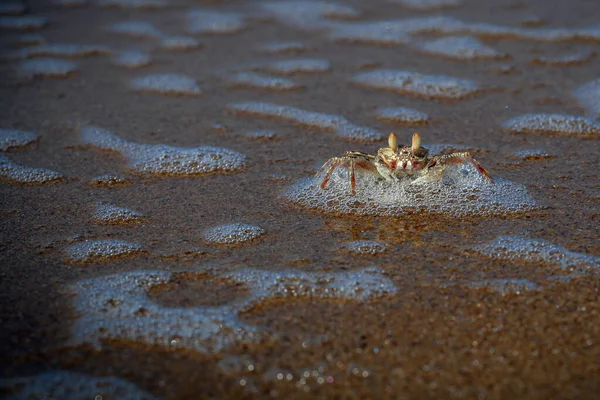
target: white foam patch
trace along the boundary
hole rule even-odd
[[[105,224],[123,224],[140,222],[146,219],[146,216],[133,210],[108,203],[103,202],[96,204],[95,209],[92,215],[92,220]]]
[[[0,129],[0,151],[7,151],[7,150],[26,146],[38,140],[40,136],[35,133],[31,132],[13,129]]]
[[[271,16],[281,22],[298,28],[311,30],[325,28],[329,27],[332,23],[331,18],[343,19],[352,18],[357,18],[360,14],[355,8],[338,3],[318,1],[291,0],[293,1],[263,2],[259,3],[259,7]]]
[[[95,0],[95,3],[103,7],[111,7],[131,9],[154,9],[163,8],[169,5],[169,1],[165,0]]]
[[[139,244],[117,239],[91,239],[75,243],[66,247],[65,250],[70,260],[77,263],[85,263],[103,261],[120,257],[129,256],[141,253],[144,249]]]
[[[46,39],[41,35],[33,33],[29,33],[27,34],[22,34],[12,39],[12,44],[19,46],[25,46],[40,45],[46,43]],[[2,57],[11,58],[5,56]]]
[[[142,68],[151,64],[152,60],[151,56],[147,53],[143,51],[139,50],[125,50],[121,52],[112,60],[115,65],[125,68],[132,69],[137,69]]]
[[[86,5],[89,3],[89,0],[52,0],[51,2],[53,6],[69,8],[74,7],[78,7]]]
[[[454,7],[461,5],[465,0],[390,0],[394,3],[397,3],[407,8],[413,9],[421,11],[427,11],[441,8]]]
[[[201,47],[201,43],[194,38],[186,36],[168,36],[170,37],[165,37],[161,40],[160,45],[163,49],[174,51],[184,51],[188,50],[197,49]]]
[[[156,400],[156,397],[140,389],[133,384],[121,378],[115,377],[97,377],[70,371],[59,370],[42,373],[38,375],[0,380],[0,387],[15,389],[22,388],[4,399],[9,400],[57,399],[79,400],[102,399],[139,400]]]
[[[239,32],[247,27],[242,14],[236,13],[202,10],[197,9],[195,10],[191,10],[186,13],[187,21],[187,32],[191,34],[231,34]]]
[[[253,131],[245,133],[245,136],[250,139],[257,140],[275,140],[279,139],[279,137],[276,132],[267,130],[262,130],[260,131]]]
[[[232,223],[219,226],[205,230],[203,233],[204,240],[212,244],[227,245],[237,245],[254,240],[266,233],[265,230],[257,226],[241,223]]]
[[[95,45],[69,44],[63,43],[55,43],[51,44],[43,44],[38,46],[25,48],[18,51],[8,57],[19,59],[25,58],[44,57],[71,58],[84,57],[109,54],[111,51],[108,46]]]
[[[375,113],[376,117],[381,120],[410,125],[427,124],[429,120],[429,116],[427,114],[411,108],[403,107],[387,107],[383,108],[378,108]]]
[[[497,292],[503,295],[512,294],[519,294],[540,289],[539,285],[526,279],[491,279],[479,281],[469,282],[467,286],[478,289],[485,289]]]
[[[580,86],[573,91],[573,96],[583,108],[585,108],[587,112],[591,117],[596,118],[600,118],[600,78],[598,78]]]
[[[197,96],[203,94],[195,79],[184,74],[172,73],[164,73],[162,74],[154,74],[132,79],[130,83],[131,88],[136,91],[162,94],[169,95],[192,96]]]
[[[58,78],[65,78],[71,75],[77,71],[77,64],[65,60],[46,58],[40,58],[38,59],[32,59],[21,62],[18,67],[18,72],[19,76],[27,78],[41,77]]]
[[[495,259],[521,262],[538,263],[548,266],[558,267],[564,270],[590,270],[600,268],[600,258],[582,253],[573,252],[545,240],[528,238],[521,236],[500,236],[492,242],[483,245],[473,246],[473,250],[487,257]]]
[[[334,131],[340,137],[351,140],[366,141],[377,141],[383,139],[383,135],[379,132],[373,129],[359,126],[353,124],[343,117],[337,115],[327,114],[309,111],[289,106],[285,106],[262,102],[247,102],[245,103],[235,103],[228,106],[229,109],[239,113],[268,117],[274,117],[297,123],[304,126],[315,127],[330,131]]]
[[[4,17],[0,17],[0,29],[15,30],[36,30],[40,29],[44,27],[48,24],[48,20],[46,17],[38,16],[6,16]]]
[[[429,144],[428,143],[427,148],[429,150],[429,154],[445,154],[453,152],[478,151],[480,151],[484,149],[482,149],[464,145],[459,144],[441,143]]]
[[[61,173],[47,169],[41,168],[34,168],[21,165],[10,160],[4,155],[0,154],[0,179],[6,180],[12,183],[23,184],[46,184],[62,181],[66,178]]]
[[[147,294],[152,287],[167,284],[174,275],[164,271],[142,271],[128,272],[81,281],[71,286],[76,295],[73,301],[75,310],[80,317],[73,323],[71,345],[89,344],[99,348],[105,339],[124,339],[154,345],[192,349],[203,352],[217,352],[242,338],[251,340],[260,328],[246,325],[238,319],[238,315],[269,298],[294,298],[298,297],[331,298],[366,301],[374,298],[395,294],[396,287],[377,266],[354,271],[335,273],[308,273],[296,271],[270,271],[246,268],[233,272],[223,273],[210,269],[199,271],[232,281],[232,285],[249,290],[248,296],[223,305],[179,308],[166,307],[152,301]]]
[[[120,175],[116,174],[106,174],[108,175],[103,175],[92,178],[88,183],[89,185],[96,186],[104,187],[117,186],[131,184],[131,181]]]
[[[297,90],[303,87],[303,86],[285,78],[269,76],[253,72],[239,72],[231,75],[227,75],[226,78],[232,86],[242,86],[279,91]]]
[[[506,58],[506,54],[501,53],[490,47],[485,45],[476,38],[468,36],[452,36],[433,40],[420,43],[417,47],[419,50],[431,54],[460,60],[493,59]]]
[[[294,53],[306,52],[311,50],[311,47],[307,44],[300,42],[269,42],[271,43],[266,43],[260,46],[260,51],[266,53],[271,54]]]
[[[17,1],[8,1],[0,3],[0,15],[19,15],[24,13],[25,11],[25,6],[23,2]]]
[[[351,78],[353,82],[370,88],[396,91],[400,93],[414,95],[429,98],[453,99],[458,100],[473,95],[480,91],[478,84],[474,80],[438,75],[426,75],[415,72],[396,70],[380,69],[359,74]]]
[[[409,33],[406,31],[404,26],[395,24],[393,21],[382,21],[378,22],[366,22],[347,24],[339,24],[332,26],[328,37],[332,40],[337,41],[359,43],[369,44],[398,45],[410,43],[412,39]]]
[[[502,125],[503,129],[513,133],[544,133],[568,135],[579,136],[592,136],[597,137],[600,132],[600,123],[594,120],[584,117],[561,114],[549,114],[542,113],[538,114],[526,114],[518,116],[506,121]]]
[[[537,29],[503,26],[477,22],[465,22],[455,18],[446,16],[430,16],[404,19],[362,22],[349,22],[331,21],[328,17],[334,16],[338,18],[355,18],[360,14],[353,9],[339,4],[333,3],[301,1],[288,1],[260,3],[260,7],[281,23],[305,30],[326,32],[331,39],[381,44],[403,44],[411,41],[411,36],[417,34],[460,35],[468,35],[492,38],[507,38],[538,41],[568,41],[572,40],[587,41],[600,41],[600,25],[593,25],[582,28],[545,28]],[[427,4],[422,1],[414,4]]]
[[[81,129],[81,139],[83,143],[104,150],[110,150],[118,152],[128,159],[130,169],[134,172],[144,175],[158,175],[185,176],[205,174],[219,172],[231,172],[240,170],[246,166],[246,156],[241,153],[224,148],[209,146],[190,148],[181,148],[159,144],[155,145],[141,144],[125,140],[105,129],[91,126],[86,126]]]
[[[108,31],[109,30],[113,32],[130,36],[138,38],[154,38],[154,39],[163,37],[162,32],[156,28],[153,24],[147,21],[139,20],[132,20],[116,23],[108,27]]]
[[[524,150],[517,151],[511,154],[517,158],[524,160],[544,159],[554,157],[550,153],[543,149],[526,149]]]
[[[385,252],[387,248],[386,244],[377,241],[367,240],[356,240],[344,244],[342,247],[352,254],[361,255],[376,255]]]
[[[326,189],[321,188],[322,177],[310,177],[302,179],[287,189],[283,195],[287,200],[302,206],[328,213],[341,214],[362,215],[399,216],[408,213],[423,212],[442,213],[454,216],[484,216],[503,215],[528,211],[536,208],[536,204],[523,185],[496,178],[494,184],[490,182],[467,162],[457,167],[447,169],[443,179],[438,181],[413,184],[411,179],[390,182],[379,179],[374,175],[357,169],[356,174],[357,183],[356,194],[352,196],[348,173],[345,168],[336,168]]]
[[[331,71],[331,64],[328,60],[320,59],[292,59],[288,60],[273,61],[258,67],[256,69],[264,70],[272,73],[284,75],[289,75],[301,73],[321,73]]]
[[[585,50],[575,53],[552,57],[540,56],[536,56],[531,59],[531,63],[534,64],[552,66],[559,66],[578,65],[583,64],[593,59],[596,55],[595,51],[588,50]]]

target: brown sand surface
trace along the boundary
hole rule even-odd
[[[132,70],[114,66],[112,54],[72,58],[79,70],[65,79],[19,76],[19,59],[0,62],[0,129],[20,129],[40,134],[40,140],[23,148],[0,153],[18,164],[60,171],[66,178],[61,183],[24,185],[5,180],[0,183],[0,351],[3,378],[16,378],[62,370],[76,371],[95,377],[116,376],[161,399],[307,398],[358,399],[596,399],[600,394],[600,301],[599,295],[600,219],[599,135],[513,134],[500,128],[505,120],[527,113],[588,114],[571,94],[578,87],[599,77],[600,57],[591,57],[579,65],[532,65],[534,56],[550,57],[599,50],[597,40],[537,41],[514,37],[478,36],[479,41],[510,57],[498,60],[455,60],[421,52],[409,45],[382,45],[331,41],[321,29],[302,29],[268,17],[257,2],[172,0],[162,9],[137,9],[88,5],[64,9],[46,1],[32,1],[30,14],[48,17],[48,26],[35,31],[48,42],[108,46],[113,53],[136,48],[150,53],[152,65]],[[302,126],[286,120],[235,114],[226,106],[247,101],[260,101],[342,116],[355,124],[387,133],[395,130],[404,143],[417,128],[426,143],[454,143],[475,149],[474,156],[496,177],[523,184],[539,208],[509,215],[457,217],[420,213],[399,217],[355,217],[317,212],[286,201],[281,192],[300,178],[310,176],[326,159],[353,150],[375,153],[385,142],[351,142],[323,129]],[[319,274],[351,273],[377,264],[396,292],[364,297],[325,296],[292,283],[288,292],[267,295],[235,314],[244,327],[256,327],[251,333],[224,331],[216,336],[233,336],[229,344],[214,351],[149,343],[144,337],[144,325],[136,326],[140,341],[126,335],[89,337],[89,343],[72,341],[83,311],[76,308],[77,282],[135,271],[173,271],[169,282],[154,286],[146,293],[151,302],[173,311],[225,306],[242,301],[253,292],[242,282],[219,274],[249,270]],[[587,27],[600,22],[600,10],[594,1],[529,0],[465,0],[459,6],[419,12],[385,0],[342,2],[362,13],[353,22],[438,16],[515,28],[534,16],[541,25],[526,29]],[[181,147],[218,146],[246,154],[246,165],[239,171],[180,177],[136,174],[122,155],[82,145],[80,127],[100,126],[131,142]],[[457,101],[426,98],[352,85],[351,77],[376,67],[471,79],[484,84],[482,93]],[[161,49],[157,38],[134,38],[107,30],[109,25],[128,20],[148,21],[166,35],[187,35],[185,13],[192,8],[246,14],[246,28],[236,33],[193,35],[202,47],[179,52]],[[485,257],[470,248],[496,240],[499,235],[517,235],[543,240],[596,261],[584,273],[545,261]],[[286,76],[304,88],[286,91],[229,86],[225,75],[252,65],[297,58],[327,59],[332,65],[329,72]],[[195,78],[203,93],[195,97],[134,92],[129,86],[130,79],[156,73],[179,73]],[[108,239],[138,243],[144,250],[127,256],[80,263],[70,260],[65,248],[84,239]],[[214,245],[202,235],[211,227],[238,222],[261,227],[265,234],[239,246]],[[377,107],[410,107],[430,115],[428,124],[416,127],[399,125],[374,118]],[[145,215],[138,223],[102,224],[91,218],[97,202],[107,202]],[[357,255],[339,248],[354,240],[376,240],[388,249],[375,255]],[[537,289],[500,291],[476,286],[477,282],[500,279],[525,280]],[[310,49],[304,53],[267,54],[260,51],[261,44],[290,41],[305,43]],[[131,184],[108,187],[89,185],[90,180],[105,174],[122,174]],[[21,49],[13,42],[25,32],[0,30],[3,55]],[[552,157],[521,160],[510,155],[524,149],[544,149]],[[255,140],[245,134],[263,130],[275,131],[278,140]],[[17,395],[22,386],[0,383],[0,394]],[[438,34],[414,34],[414,41],[442,37]],[[175,315],[158,325],[167,330]],[[512,67],[508,74],[497,72],[506,65]]]

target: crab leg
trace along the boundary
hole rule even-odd
[[[466,161],[471,163],[477,170],[480,173],[490,181],[492,182],[494,181],[492,177],[486,169],[467,152],[463,152],[459,153],[454,153],[445,155],[435,158],[428,164],[427,168],[431,168],[437,165],[439,167],[445,168],[447,166],[458,165]]]
[[[353,160],[350,160],[350,166],[349,173],[350,183],[352,195],[356,195],[356,185],[355,166],[355,160],[351,159]]]
[[[323,189],[325,189],[334,171],[339,165],[342,159],[338,158],[333,158],[329,160],[328,160],[318,172],[317,175],[318,175],[328,166],[329,166],[326,172],[325,173],[323,180],[320,186]]]

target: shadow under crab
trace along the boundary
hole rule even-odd
[[[455,216],[483,216],[504,215],[530,211],[538,207],[523,185],[498,178],[493,179],[489,173],[467,153],[455,153],[447,155],[429,157],[420,145],[420,137],[414,137],[412,146],[395,147],[395,134],[390,140],[390,147],[381,149],[377,156],[369,156],[370,163],[365,167],[366,159],[360,152],[359,164],[345,157],[330,159],[315,176],[301,179],[286,190],[283,195],[287,200],[299,205],[324,212],[338,214],[396,216],[418,212],[439,213]],[[389,156],[391,150],[400,157],[381,159],[382,149]],[[390,160],[400,162],[400,166],[392,164]],[[407,168],[410,160],[412,168]],[[385,162],[385,166],[375,164]]]

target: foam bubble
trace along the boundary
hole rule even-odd
[[[352,78],[352,82],[372,88],[386,90],[391,90],[407,94],[416,95],[428,98],[457,99],[461,99],[476,94],[480,89],[477,83],[473,80],[439,75],[426,75],[415,72],[396,70],[381,69],[358,74]]]
[[[377,266],[353,271],[334,273],[308,273],[297,271],[270,271],[246,268],[231,272],[221,272],[217,269],[207,268],[200,271],[201,275],[192,271],[186,272],[199,278],[223,280],[238,287],[247,289],[248,295],[241,299],[237,297],[227,304],[207,305],[196,307],[166,307],[153,301],[147,294],[154,287],[168,284],[177,275],[164,271],[139,271],[122,273],[81,281],[71,286],[76,295],[74,299],[74,307],[79,317],[72,326],[71,345],[90,344],[99,348],[106,339],[124,339],[155,345],[193,349],[204,352],[214,352],[219,351],[240,339],[250,340],[255,338],[260,328],[246,325],[238,317],[239,313],[248,310],[269,298],[292,298],[301,297],[367,300],[396,293],[396,287]]]
[[[95,0],[96,4],[106,7],[128,8],[133,9],[154,9],[166,7],[170,3],[166,0]]]
[[[222,225],[207,230],[203,232],[203,236],[206,241],[213,244],[226,245],[236,245],[251,241],[265,234],[265,230],[259,227],[242,223],[232,223],[230,224]]]
[[[376,255],[384,252],[387,250],[387,246],[383,243],[377,241],[367,240],[358,240],[350,242],[344,244],[342,247],[351,253],[359,255]]]
[[[266,53],[272,54],[291,53],[296,53],[305,52],[311,50],[310,46],[304,43],[300,42],[270,42],[260,46],[260,51]]]
[[[104,175],[98,176],[88,181],[88,184],[94,186],[106,187],[119,186],[131,184],[131,181],[120,175],[116,174],[108,174]]]
[[[97,222],[105,224],[123,224],[140,222],[147,218],[146,216],[130,209],[103,202],[96,204],[94,213],[92,215],[92,219]]]
[[[376,110],[376,117],[381,120],[389,121],[399,123],[411,125],[423,124],[427,124],[429,120],[429,116],[425,113],[410,108],[404,107],[388,107],[386,108],[380,108]]]
[[[328,60],[320,59],[293,59],[289,60],[273,61],[257,68],[259,69],[264,70],[272,73],[284,75],[290,75],[300,73],[320,73],[327,72],[331,69],[331,65]]]
[[[152,62],[151,56],[147,53],[140,50],[125,50],[116,55],[118,56],[113,59],[113,63],[118,66],[130,69],[138,69],[150,65]]]
[[[49,23],[46,17],[38,16],[8,16],[6,17],[0,17],[0,29],[21,30],[35,30],[40,29],[44,27]]]
[[[471,249],[483,255],[494,259],[533,263],[537,263],[558,267],[564,270],[571,270],[575,269],[584,270],[597,269],[600,265],[600,258],[582,253],[573,252],[545,240],[537,239],[533,239],[521,236],[500,236],[492,242],[482,245],[478,245]]]
[[[294,122],[304,126],[317,127],[326,130],[334,131],[340,137],[351,140],[368,141],[374,141],[381,140],[384,136],[379,132],[373,129],[355,125],[351,123],[343,117],[336,115],[327,114],[309,111],[289,106],[283,106],[270,103],[260,102],[248,102],[231,104],[227,107],[235,112],[268,117],[275,117]]]
[[[531,63],[540,65],[557,66],[577,65],[585,63],[589,61],[596,56],[596,52],[589,50],[584,50],[577,53],[570,54],[559,56],[554,57],[536,56],[531,59]]]
[[[116,239],[97,239],[93,240],[87,240],[69,245],[65,249],[70,260],[74,262],[80,263],[97,262],[120,257],[131,256],[143,252],[142,246],[138,244]]]
[[[188,34],[231,34],[236,33],[246,28],[243,15],[237,13],[223,12],[204,10],[191,10],[186,13],[188,22],[187,27]]]
[[[450,7],[455,7],[461,5],[463,2],[463,0],[392,0],[393,3],[397,3],[405,7],[421,11],[427,11],[435,9]]]
[[[468,36],[452,36],[419,43],[418,47],[421,51],[432,54],[461,60],[492,59],[505,58],[507,54],[503,54],[490,47],[485,45],[476,38]]]
[[[163,49],[177,51],[184,51],[188,50],[197,49],[201,47],[201,45],[199,41],[191,37],[185,36],[172,36],[168,37],[164,37],[161,41],[160,45]]]
[[[46,58],[27,60],[20,63],[18,68],[19,70],[19,75],[26,78],[42,77],[59,78],[65,78],[71,75],[77,71],[77,64],[65,60]]]
[[[302,88],[303,86],[288,79],[277,77],[268,76],[252,72],[241,72],[230,75],[226,77],[233,86],[243,86],[280,91],[294,90]]]
[[[573,91],[573,96],[579,103],[582,107],[586,109],[587,113],[594,118],[600,118],[600,77],[584,84]]]
[[[407,213],[423,212],[442,213],[454,216],[482,216],[503,215],[536,209],[536,204],[527,192],[524,186],[498,178],[492,184],[469,163],[464,163],[457,167],[447,169],[443,178],[438,181],[415,184],[411,179],[390,182],[380,179],[376,175],[356,170],[357,187],[355,195],[352,195],[347,169],[339,167],[335,170],[326,189],[320,187],[322,177],[311,177],[302,179],[287,189],[282,196],[288,200],[299,205],[327,213],[361,215],[400,216]]]
[[[133,384],[121,378],[115,377],[96,377],[76,372],[59,370],[47,372],[33,376],[0,380],[0,385],[5,388],[22,388],[9,396],[6,400],[57,399],[84,400],[105,398],[127,400],[156,400],[156,397],[140,389]]]
[[[156,28],[153,24],[147,21],[137,20],[130,20],[132,21],[127,21],[116,23],[108,27],[109,30],[113,32],[128,35],[133,37],[142,38],[161,38],[163,35],[161,31]]]
[[[25,6],[23,2],[14,2],[8,1],[6,2],[0,3],[0,15],[19,15],[24,13],[25,11]]]
[[[183,74],[171,73],[166,73],[162,74],[154,74],[132,79],[130,82],[131,89],[142,92],[149,92],[162,94],[188,96],[197,96],[203,94],[195,79]]]
[[[4,155],[0,154],[0,178],[13,183],[26,184],[46,184],[62,181],[66,178],[58,172],[41,168],[34,168],[21,165],[11,161]]]
[[[18,130],[12,129],[0,129],[0,151],[7,151],[7,150],[26,146],[38,140],[40,136],[32,132]]]
[[[180,176],[205,174],[209,173],[238,171],[246,166],[246,156],[238,152],[223,148],[208,146],[189,148],[180,148],[160,144],[156,145],[141,144],[124,140],[108,130],[91,126],[86,126],[81,129],[81,136],[82,142],[102,150],[110,150],[119,152],[128,159],[131,170],[142,175],[163,175]]]
[[[600,132],[600,123],[594,120],[584,117],[561,114],[550,114],[541,113],[537,114],[527,114],[518,116],[506,121],[502,125],[503,129],[515,133],[546,133],[579,136],[597,136]]]
[[[262,2],[258,5],[270,15],[281,22],[298,28],[311,30],[318,29],[330,26],[331,22],[328,18],[338,18],[343,19],[359,17],[360,13],[350,6],[330,2],[316,1],[293,0],[282,2]]]

